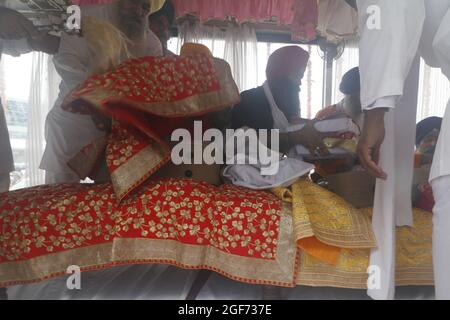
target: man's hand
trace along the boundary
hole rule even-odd
[[[375,177],[386,180],[388,176],[378,164],[379,163],[380,149],[385,136],[384,115],[387,109],[381,108],[367,111],[365,116],[363,132],[357,148],[358,155],[362,166],[372,175]]]
[[[40,37],[40,33],[30,20],[18,12],[4,7],[0,7],[0,39],[9,40],[31,39]]]

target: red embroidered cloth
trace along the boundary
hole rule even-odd
[[[278,244],[280,225],[281,202],[271,193],[253,191],[231,185],[218,187],[191,180],[168,179],[160,181],[149,181],[119,205],[111,184],[95,185],[69,184],[61,185],[47,185],[0,194],[0,286],[9,284],[39,280],[61,272],[71,264],[76,264],[82,267],[107,265],[116,262],[143,260],[163,262],[169,260],[173,264],[184,266],[209,268],[219,270],[234,269],[237,265],[227,266],[229,259],[235,259],[246,268],[252,268],[251,260],[266,261],[270,264],[278,264]],[[170,252],[165,248],[176,245]]]
[[[148,57],[133,59],[122,64],[113,71],[91,77],[65,100],[63,108],[74,113],[91,114],[99,128],[106,131],[109,137],[104,141],[94,141],[83,149],[67,164],[83,179],[93,174],[106,149],[107,162],[115,192],[119,201],[124,198],[169,160],[170,150],[165,140],[176,128],[187,128],[194,117],[200,117],[233,105],[239,101],[240,97],[229,66],[225,61],[201,54],[185,56],[163,57]],[[113,119],[112,129],[108,123],[108,119]]]

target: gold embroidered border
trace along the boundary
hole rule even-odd
[[[401,286],[418,286],[422,285],[427,286],[434,286],[434,276],[432,264],[427,267],[417,267],[397,268],[396,273],[396,285]]]
[[[77,265],[84,271],[104,268],[117,265],[155,263],[169,264],[188,269],[207,269],[215,271],[235,280],[250,283],[291,287],[295,287],[295,278],[297,274],[296,263],[297,250],[292,235],[292,220],[289,215],[281,214],[280,229],[277,246],[277,255],[275,260],[269,260],[243,257],[227,253],[210,246],[192,245],[184,244],[171,240],[159,240],[138,238],[134,239],[118,238],[109,243],[80,248],[38,257],[28,260],[13,262],[7,262],[0,264],[0,287],[22,284],[40,281],[65,274],[67,267],[71,265]]]
[[[309,261],[306,253],[300,251],[300,266],[297,278],[297,285],[302,285],[306,286],[319,287],[323,286],[330,287],[357,289],[367,289],[367,282],[368,276],[366,270],[369,264],[369,257],[364,268],[359,267],[349,268],[347,270],[323,263],[313,264]],[[397,268],[396,273],[396,286],[434,286],[433,268],[430,264],[429,266]],[[367,249],[367,258],[369,255],[369,249]]]
[[[312,228],[316,237],[321,241],[327,244],[343,248],[355,249],[374,248],[376,247],[376,242],[372,227],[371,220],[363,210],[352,208],[348,209],[352,212],[348,215],[352,218],[353,231],[325,229],[312,224]]]
[[[111,179],[114,189],[119,201],[120,201],[130,192],[144,181],[170,159],[170,152],[165,147],[160,145],[156,142],[154,142],[142,150],[130,159],[124,164],[111,173]]]
[[[358,268],[359,270],[343,270],[341,265],[334,266],[321,262],[314,263],[315,259],[310,257],[305,252],[301,252],[300,267],[297,282],[298,285],[304,285],[316,287],[321,286],[328,286],[342,288],[363,289],[367,288],[367,274],[365,271],[366,268]],[[368,264],[368,258],[367,260],[367,266]]]
[[[358,210],[354,208],[344,200],[307,180],[301,180],[292,185],[292,207],[294,218],[294,229],[298,240],[314,236],[320,241],[329,245],[342,248],[357,249],[372,248],[376,247],[376,243],[371,222],[369,209]],[[320,226],[312,220],[314,214],[320,215],[320,212],[308,212],[309,208],[307,200],[311,198],[311,194],[316,194],[314,189],[319,189],[325,196],[329,193],[330,197],[341,201],[347,211],[347,215],[350,219],[352,228],[348,230],[341,228],[338,230]],[[329,206],[325,206],[326,210],[334,210]]]
[[[119,102],[125,105],[131,106],[136,109],[144,112],[163,117],[172,118],[191,116],[196,116],[220,110],[224,108],[233,106],[240,101],[240,96],[239,91],[231,75],[231,71],[229,65],[225,62],[219,59],[215,59],[214,64],[217,73],[221,88],[217,91],[199,94],[178,101],[164,102],[155,102],[151,103],[139,102],[134,101],[120,95],[108,88],[99,88],[94,91],[83,94],[81,97],[72,97],[64,104],[76,104],[79,100],[83,100],[83,104],[87,103],[103,112],[107,112],[102,106],[105,101],[112,102]]]

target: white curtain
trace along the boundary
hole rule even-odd
[[[427,117],[434,116],[443,117],[450,94],[450,84],[447,78],[442,73],[440,69],[428,67],[422,59],[421,64],[421,74],[419,86],[419,96],[417,116],[417,122]]]
[[[28,107],[28,126],[26,146],[26,175],[25,179],[27,187],[44,184],[44,171],[39,169],[39,165],[42,157],[45,146],[45,134],[44,136],[45,120],[48,112],[53,106],[57,97],[58,91],[58,86],[60,79],[54,67],[50,56],[46,54],[35,52],[32,58],[32,67],[31,74],[30,91]]]
[[[240,91],[246,90],[257,86],[258,77],[257,58],[257,40],[255,30],[251,25],[245,24],[238,26],[231,23],[222,29],[215,26],[206,26],[198,22],[185,21],[179,28],[179,34],[176,51],[179,52],[183,44],[187,42],[200,43],[206,45],[212,52],[214,56],[226,60],[230,65],[235,80]]]
[[[339,87],[342,77],[346,72],[355,67],[359,66],[359,52],[358,45],[357,41],[345,41],[345,48],[340,57],[334,61],[333,76],[333,83],[332,100],[334,104],[338,102],[345,96],[340,92]]]

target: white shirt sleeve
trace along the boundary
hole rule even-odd
[[[64,98],[67,94],[87,79],[89,71],[89,65],[90,61],[88,47],[85,39],[75,35],[68,35],[63,33],[61,37],[58,53],[54,56],[53,61],[56,69],[62,80],[60,87],[60,91],[59,95],[60,99]]]
[[[2,53],[16,57],[21,55],[22,54],[28,53],[32,51],[32,49],[29,45],[27,39],[13,40],[4,40],[0,39],[0,54]]]
[[[365,110],[369,110],[379,108],[393,108],[397,105],[397,101],[399,98],[399,96],[389,96],[387,97],[382,97],[376,100],[374,104],[365,108]]]
[[[361,101],[363,110],[371,109],[375,107],[395,107],[397,97],[402,96],[404,84],[418,49],[425,18],[425,7],[424,0],[357,0],[359,14],[360,42]]]

